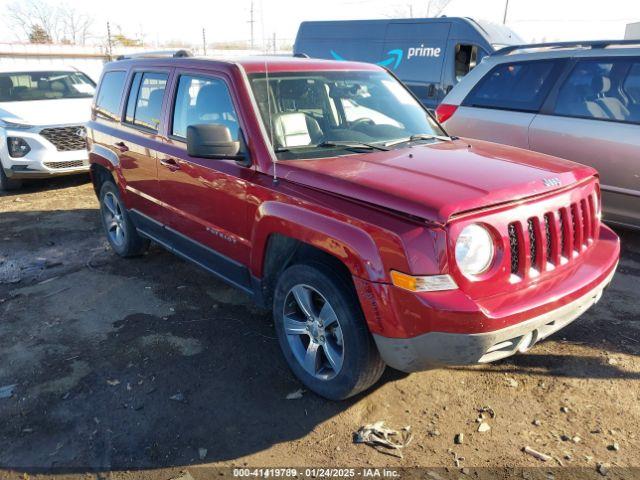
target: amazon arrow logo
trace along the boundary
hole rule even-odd
[[[377,65],[390,68],[395,71],[399,66],[403,58],[404,54],[402,49],[394,49],[387,52],[388,57],[382,61],[376,62]],[[344,61],[348,60],[332,50],[330,52],[332,56],[335,60]]]

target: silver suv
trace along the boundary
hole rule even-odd
[[[438,118],[452,134],[516,146],[564,158],[595,167],[600,172],[603,203],[604,219],[609,222],[640,228],[640,40],[630,41],[611,41],[543,44],[506,47],[487,57],[448,94],[436,111]]]

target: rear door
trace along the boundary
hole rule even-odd
[[[451,23],[447,20],[422,22],[409,20],[401,22],[390,22],[387,27],[382,53],[383,57],[379,63],[393,71],[414,93],[427,108],[435,108],[444,97],[445,93],[442,84],[443,67]]]
[[[155,218],[159,215],[157,168],[157,147],[162,141],[159,128],[165,101],[165,93],[170,71],[161,69],[133,71],[131,75],[120,137],[114,145],[120,152],[121,171],[126,183],[127,196],[130,200],[128,208],[149,217]]]
[[[232,96],[231,83],[227,76],[194,70],[176,72],[172,87],[172,99],[167,111],[166,139],[158,154],[159,197],[162,205],[161,223],[166,226],[167,239],[176,250],[229,281],[243,288],[249,288],[248,270],[243,266],[249,263],[250,239],[247,217],[248,200],[246,196],[248,181],[254,174],[254,168],[241,166],[235,160],[203,159],[188,156],[186,145],[186,134],[188,125],[205,124],[220,124],[228,128],[233,139],[238,140],[242,134],[240,117]]]
[[[640,57],[610,58],[596,59],[579,59],[572,67],[545,104],[542,111],[532,122],[530,130],[531,149],[592,166],[600,172],[605,220],[640,225]]]
[[[452,117],[446,123],[448,131],[455,134],[529,149],[528,128],[541,107],[563,66],[564,60],[537,60],[500,63],[491,69],[476,85],[470,92]]]

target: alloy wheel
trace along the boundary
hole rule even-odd
[[[113,244],[119,247],[125,244],[126,238],[126,231],[125,222],[123,214],[123,210],[119,201],[115,194],[111,192],[107,192],[103,198],[103,211],[104,221],[108,236]]]
[[[300,284],[291,288],[285,298],[283,316],[285,334],[289,345],[294,356],[307,373],[321,380],[329,380],[333,378],[340,372],[344,359],[344,347],[342,329],[338,318],[332,306],[322,294],[311,286]]]

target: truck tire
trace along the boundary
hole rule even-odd
[[[100,190],[100,209],[103,226],[109,242],[113,250],[121,257],[129,257],[138,256],[144,253],[148,249],[150,241],[140,236],[131,220],[127,211],[121,199],[118,188],[112,181],[105,181]]]
[[[12,179],[8,178],[1,164],[0,165],[0,190],[4,191],[19,190],[22,186],[22,180]]]
[[[286,361],[293,372],[304,385],[319,395],[332,400],[342,400],[357,394],[373,385],[381,376],[385,367],[366,324],[355,290],[349,279],[324,263],[314,263],[290,265],[279,277],[274,294],[273,314],[277,336]]]

